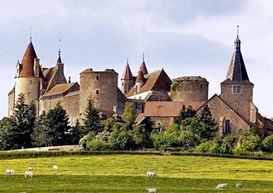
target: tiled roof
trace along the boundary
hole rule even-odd
[[[21,63],[22,63],[22,68],[20,72],[19,77],[29,77],[34,76],[34,59],[37,58],[36,52],[35,51],[32,42],[30,42],[27,47]]]
[[[144,112],[144,116],[153,117],[174,117],[179,116],[180,113],[184,105],[186,108],[190,106],[194,109],[197,109],[202,106],[205,102],[205,101],[194,102],[188,101],[190,102],[183,102],[165,101],[150,101],[145,103]]]
[[[121,78],[121,80],[134,80],[132,73],[130,69],[130,67],[128,63],[127,62],[125,69]]]
[[[142,71],[140,70],[139,69],[136,79],[136,83],[144,83],[145,81],[144,75]]]
[[[147,75],[146,74],[147,79],[144,85],[143,85],[138,93],[138,94],[141,93],[154,90],[159,91],[169,91],[171,83],[171,81],[170,79],[164,70],[162,69],[163,70],[156,71],[151,73]],[[127,96],[131,96],[135,95],[135,87],[133,87],[129,92]]]
[[[42,96],[52,96],[57,95],[64,94],[69,91],[77,91],[75,90],[79,89],[79,87],[78,83],[74,82],[76,83],[72,83],[58,84],[56,85]],[[74,87],[74,89],[71,88]]]

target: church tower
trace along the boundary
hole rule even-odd
[[[33,102],[36,108],[37,112],[38,112],[39,102],[38,102],[40,95],[40,86],[41,80],[43,76],[39,62],[39,60],[37,56],[33,45],[31,41],[30,42],[27,47],[21,63],[17,62],[17,70],[15,80],[15,104],[17,100],[19,95],[22,94],[24,95],[26,105],[27,104],[29,104]]]
[[[127,62],[127,63],[121,79],[122,87],[122,91],[124,95],[127,95],[128,93],[134,85],[134,78],[131,71],[128,61]]]
[[[237,36],[234,43],[234,51],[228,70],[225,80],[221,84],[221,93],[220,97],[232,108],[241,116],[247,121],[251,122],[255,122],[255,119],[252,118],[253,103],[253,90],[254,84],[250,82],[241,52],[241,42],[239,38],[238,31]]]

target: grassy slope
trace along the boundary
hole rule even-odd
[[[267,161],[236,159],[187,156],[168,156],[122,155],[100,155],[96,156],[81,156],[59,157],[28,159],[22,159],[0,160],[0,169],[3,175],[0,175],[0,192],[41,192],[78,192],[76,193],[84,192],[109,193],[128,192],[132,193],[145,192],[146,187],[158,187],[160,193],[197,192],[213,192],[216,184],[227,182],[231,185],[227,192],[273,192],[273,161]],[[31,165],[34,169],[34,177],[31,181],[23,177],[24,171]],[[151,179],[145,177],[146,171],[153,170],[157,171],[159,177]],[[4,175],[5,168],[13,168],[17,175],[13,176]],[[244,185],[242,189],[235,189],[235,183],[240,182]],[[51,166],[55,164],[59,166],[59,171],[53,171]]]

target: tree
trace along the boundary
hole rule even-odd
[[[14,134],[15,123],[13,119],[6,117],[5,117],[1,120],[0,121],[0,149],[4,150],[8,150],[13,148],[14,147],[13,132]]]
[[[128,126],[132,126],[136,118],[136,107],[135,103],[130,102],[126,102],[124,112],[121,116],[123,120],[127,122],[130,125]]]
[[[46,128],[46,123],[45,123],[47,114],[46,116],[46,114],[44,110],[43,113],[40,115],[36,124],[36,126],[32,134],[31,133],[32,142],[33,146],[39,147],[42,146],[46,146],[48,142],[47,135],[45,131],[46,131],[45,126]]]
[[[29,105],[25,104],[24,94],[20,94],[15,105],[14,114],[15,124],[15,128],[13,134],[14,145],[13,148],[32,147],[31,136],[35,126],[36,114],[35,107],[33,103]]]
[[[69,122],[69,120],[68,115],[67,115],[65,110],[63,109],[59,103],[58,103],[54,109],[50,109],[44,116],[40,117],[41,120],[40,120],[43,125],[45,138],[45,145],[54,145],[52,146],[59,145],[63,145],[67,144],[67,140],[70,127],[68,126]]]
[[[216,123],[212,116],[212,114],[208,106],[209,105],[205,105],[201,112],[199,116],[199,120],[203,126],[204,127],[204,131],[201,136],[202,138],[211,139],[214,137],[215,137],[216,131]]]
[[[187,109],[185,106],[186,105],[183,105],[182,110],[181,110],[179,115],[175,122],[176,124],[180,125],[183,120],[187,118],[191,118],[196,116],[196,112],[190,105]]]
[[[70,130],[69,129],[68,138],[68,144],[79,144],[79,142],[82,136],[82,127],[78,119],[77,120],[75,126],[72,126]]]
[[[108,141],[111,149],[114,150],[124,150],[129,148],[131,143],[131,137],[128,131],[126,131],[122,125],[118,123],[115,123],[113,129],[113,130],[110,135]]]
[[[90,97],[88,100],[87,106],[84,113],[85,117],[83,121],[84,121],[84,127],[83,134],[85,135],[92,131],[97,132],[101,131],[100,130],[100,118],[96,109],[94,106],[94,103],[92,99]]]

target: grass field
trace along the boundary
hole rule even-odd
[[[132,193],[137,193],[146,192],[144,188],[153,187],[158,188],[158,193],[173,193],[188,192],[196,193],[217,192],[214,187],[219,183],[229,183],[229,188],[224,192],[251,192],[255,193],[264,192],[264,193],[273,192],[273,161],[266,161],[239,159],[219,158],[192,156],[167,156],[145,155],[98,155],[94,156],[77,156],[55,157],[43,158],[11,159],[0,160],[0,192],[12,192],[16,193],[21,192],[33,193],[56,192],[71,192],[84,193],[88,192],[101,193],[121,193],[125,192]],[[31,180],[24,178],[23,174],[29,166],[33,167],[34,178]],[[158,177],[148,179],[145,175],[148,170],[154,170],[158,172]],[[15,170],[15,175],[11,176],[4,173],[6,168],[11,168]],[[53,171],[51,167],[55,164],[59,166],[59,171]],[[234,188],[236,183],[242,183],[243,187],[239,189]]]

